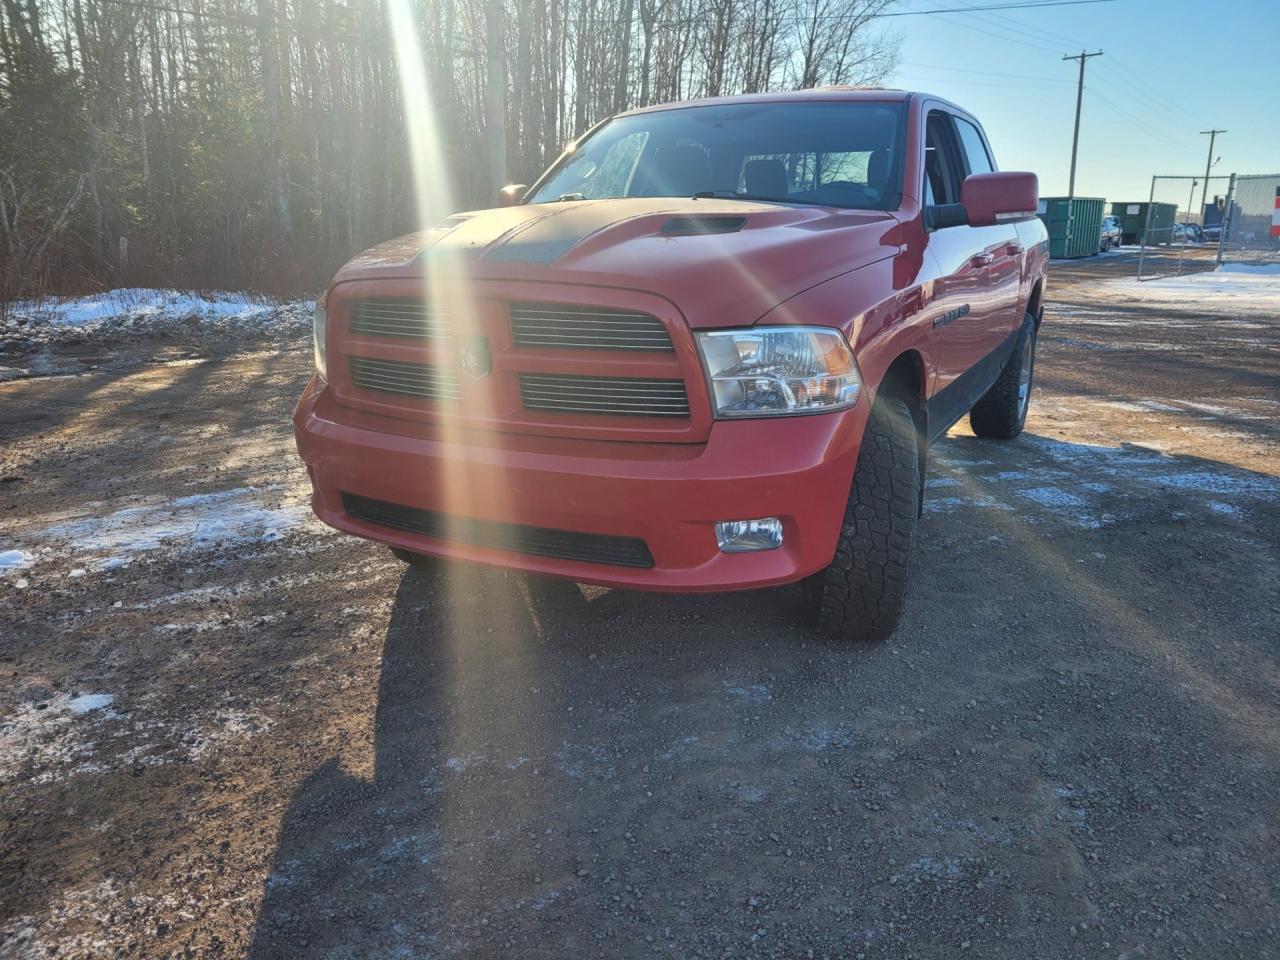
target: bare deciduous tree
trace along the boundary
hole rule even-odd
[[[406,3],[417,26],[434,101],[428,108],[444,149],[443,168],[429,174],[461,206],[488,205],[496,179],[529,180],[571,140],[614,111],[663,101],[818,84],[880,81],[892,68],[898,43],[876,20],[895,0],[349,0],[167,0],[0,0],[0,300],[33,292],[129,283],[293,289],[313,287],[354,250],[414,226],[413,177],[388,3]],[[120,261],[121,238],[128,238],[128,263]]]

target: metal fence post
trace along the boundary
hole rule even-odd
[[[1227,239],[1228,225],[1234,200],[1236,181],[1236,174],[1232,173],[1230,177],[1226,199],[1219,230],[1219,240],[1216,255],[1216,265],[1221,266],[1223,262],[1224,245]]]
[[[1153,176],[1145,220],[1140,248],[1139,260],[1137,272],[1137,280],[1141,282],[1148,233],[1150,226],[1152,208],[1154,201],[1155,190],[1157,177]]]

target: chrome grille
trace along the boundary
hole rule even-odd
[[[672,351],[674,347],[666,329],[660,320],[648,314],[591,307],[545,303],[516,302],[509,305],[513,340],[517,346],[568,349]]]
[[[437,305],[414,299],[367,299],[357,301],[352,305],[350,332],[357,334],[424,339],[440,339],[449,336],[450,326],[441,308]]]
[[[460,397],[456,369],[433,367],[422,364],[361,357],[349,357],[349,367],[352,381],[356,386],[366,389],[443,400],[456,400]]]
[[[673,417],[688,417],[690,412],[684,384],[681,380],[588,377],[564,375],[521,373],[520,378],[521,399],[526,409],[555,411],[565,413]]]

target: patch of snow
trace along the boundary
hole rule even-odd
[[[1219,514],[1236,518],[1241,518],[1244,512],[1237,506],[1217,501],[1207,501],[1207,506],[1214,512]]]
[[[249,737],[272,728],[271,718],[234,709],[219,709],[176,718],[154,716],[144,703],[129,713],[116,712],[112,694],[97,693],[74,696],[60,693],[38,703],[24,703],[0,721],[0,783],[15,781],[32,784],[59,782],[74,776],[92,775],[135,766],[156,766],[197,761],[214,752],[222,743]]]
[[[109,708],[114,701],[114,696],[110,694],[85,694],[77,697],[69,701],[67,705],[72,714],[78,715],[98,710]]]
[[[1177,401],[1184,407],[1199,412],[1205,413],[1215,417],[1219,417],[1243,419],[1263,419],[1260,415],[1254,414],[1235,408],[1210,403],[1187,401]]]
[[[1175,304],[1184,310],[1202,310],[1207,313],[1241,309],[1274,310],[1280,305],[1280,272],[1271,270],[1219,269],[1214,271],[1197,273],[1146,281],[1131,279],[1102,281],[1109,292],[1121,297],[1146,302]]]
[[[303,503],[286,503],[272,507],[263,502],[262,494],[280,489],[244,487],[122,508],[100,516],[89,515],[54,521],[43,526],[26,528],[17,536],[41,547],[50,546],[79,560],[93,560],[98,570],[115,570],[142,554],[163,548],[198,549],[237,543],[278,540],[286,531],[308,520],[311,513]]]
[[[1196,470],[1184,473],[1166,474],[1151,477],[1149,482],[1157,485],[1214,494],[1246,494],[1270,497],[1280,493],[1280,480],[1257,476],[1249,477],[1234,476],[1225,472],[1202,470]]]
[[[459,756],[452,756],[446,759],[444,767],[454,773],[460,773],[477,764],[486,762],[486,758],[482,755],[473,753]]]
[[[1175,413],[1182,412],[1181,408],[1169,404],[1151,400],[1133,402],[1125,401],[1107,401],[1106,405],[1113,408],[1139,412],[1170,412]]]
[[[1016,491],[1018,495],[1045,507],[1078,509],[1086,506],[1086,501],[1075,495],[1054,487],[1040,487]]]
[[[9,317],[27,322],[45,322],[52,325],[82,327],[124,317],[157,317],[161,316],[194,317],[207,320],[226,318],[259,318],[278,308],[282,301],[244,293],[217,291],[201,294],[170,289],[136,288],[120,288],[91,296],[15,302],[8,307]]]
[[[1280,277],[1280,263],[1255,264],[1249,263],[1237,263],[1225,262],[1216,269],[1221,273],[1234,273],[1254,275],[1275,276]]]
[[[1012,510],[1010,506],[988,495],[978,495],[974,496],[966,496],[931,498],[926,498],[924,504],[924,512],[929,513],[951,512],[963,508],[987,508],[1001,510]]]
[[[5,572],[15,569],[23,569],[30,566],[32,559],[31,555],[23,551],[14,549],[0,552],[0,572]]]
[[[725,693],[730,697],[748,700],[752,702],[762,703],[771,700],[771,692],[768,686],[764,684],[756,684],[744,685],[732,684],[725,682],[724,687]]]
[[[194,292],[171,289],[121,288],[90,296],[13,302],[7,305],[0,328],[8,337],[39,344],[59,341],[70,335],[80,339],[96,336],[146,336],[177,331],[206,335],[235,337],[271,335],[300,336],[309,328],[315,301],[287,300],[245,293],[221,291]],[[34,366],[21,375],[59,372]]]

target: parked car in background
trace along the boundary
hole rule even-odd
[[[1221,235],[1221,223],[1205,225],[1202,229],[1202,237],[1205,242],[1219,243]]]
[[[1049,247],[1034,173],[999,173],[977,118],[926,93],[839,89],[735,97],[641,109],[611,118],[571,146],[531,188],[507,187],[500,208],[455,215],[433,229],[364,252],[341,269],[317,306],[314,341],[317,371],[297,406],[293,423],[319,519],[343,531],[386,543],[405,561],[442,557],[621,588],[671,592],[726,591],[800,583],[804,617],[825,634],[856,640],[885,639],[904,607],[929,445],[964,415],[980,437],[1008,439],[1020,434],[1028,412]]]
[[[1102,221],[1101,230],[1101,241],[1100,246],[1101,252],[1106,252],[1113,247],[1121,247],[1122,233],[1119,218],[1114,216],[1105,216]]]
[[[1200,226],[1192,223],[1178,222],[1173,225],[1172,242],[1179,244],[1201,242],[1203,235]]]

